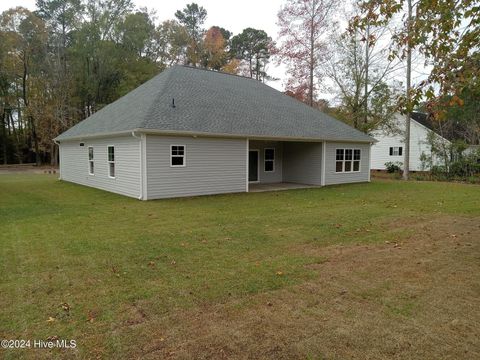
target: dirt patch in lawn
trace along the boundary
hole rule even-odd
[[[137,326],[142,326],[143,341],[130,355],[134,357],[151,358],[205,359],[216,358],[270,358],[281,359],[304,358],[377,358],[402,359],[407,358],[438,359],[480,358],[480,218],[441,217],[434,220],[418,219],[413,223],[395,225],[415,228],[415,235],[401,240],[380,244],[319,247],[309,245],[291,252],[312,252],[325,258],[324,262],[308,265],[309,270],[318,273],[314,280],[300,285],[219,304],[203,306],[187,311],[176,311],[166,317],[151,318]]]

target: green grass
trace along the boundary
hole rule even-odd
[[[476,216],[480,214],[480,187],[473,185],[443,183],[379,181],[371,183],[277,192],[224,195],[143,202],[94,189],[59,181],[48,175],[1,175],[0,180],[0,338],[19,338],[44,339],[53,335],[78,341],[80,356],[86,356],[96,347],[102,348],[102,354],[126,354],[135,338],[135,330],[120,330],[128,309],[138,302],[152,314],[168,314],[174,311],[239,299],[239,306],[247,306],[250,295],[289,287],[306,281],[316,275],[306,265],[325,261],[318,253],[301,250],[306,247],[320,247],[335,244],[360,244],[395,240],[409,235],[404,228],[395,227],[396,222],[445,214]],[[399,304],[386,304],[390,312],[409,316],[412,312],[412,305],[399,300]],[[69,312],[62,309],[61,303],[69,303]],[[56,319],[47,323],[49,317]]]

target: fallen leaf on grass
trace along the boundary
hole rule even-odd
[[[282,276],[283,274],[283,272],[281,271],[277,271],[276,274],[278,276]]]
[[[111,270],[117,277],[121,277],[120,276],[118,269],[113,265],[112,265]]]
[[[97,316],[97,313],[94,311],[90,310],[87,315],[87,321],[93,323],[91,322],[95,322],[94,321]]]

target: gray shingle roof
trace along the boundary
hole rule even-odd
[[[68,139],[145,129],[172,132],[220,134],[239,136],[282,138],[304,138],[308,139],[371,142],[373,138],[256,80],[228,74],[183,66],[173,66],[71,128],[57,137],[59,141]],[[172,99],[175,99],[175,107],[172,107]]]

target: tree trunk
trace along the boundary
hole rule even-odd
[[[366,125],[368,122],[368,91],[369,69],[369,25],[367,25],[366,30],[366,37],[365,64],[365,74],[364,95],[364,124]]]
[[[2,144],[3,144],[2,148],[3,156],[3,164],[6,165],[7,163],[7,142],[6,125],[5,116],[6,118],[6,113],[7,112],[3,111],[2,116]]]
[[[35,157],[35,161],[37,166],[41,165],[41,160],[39,150],[39,146],[38,139],[36,131],[36,128],[33,117],[30,116],[29,118],[30,120],[32,132],[32,137],[34,145]]]
[[[313,89],[314,67],[314,53],[315,49],[314,42],[314,18],[312,15],[310,27],[311,25],[310,34],[310,50],[309,79],[309,105],[313,107]]]
[[[56,143],[52,142],[52,143],[50,151],[51,157],[50,161],[50,165],[53,167],[57,167],[58,163],[58,146]]]
[[[18,135],[18,133],[15,127],[14,121],[11,112],[8,112],[7,117],[7,121],[11,122],[12,133],[15,140],[15,153],[17,157],[18,163],[21,164],[23,163],[23,155],[20,151],[20,139]]]
[[[405,129],[405,145],[404,164],[403,179],[408,181],[409,177],[409,172],[410,150],[410,134],[411,112],[411,93],[410,95],[411,87],[411,62],[412,52],[410,34],[411,34],[412,10],[412,0],[407,1],[408,6],[408,10],[407,31],[408,35],[407,50],[407,63],[406,86],[406,91],[407,107]]]

